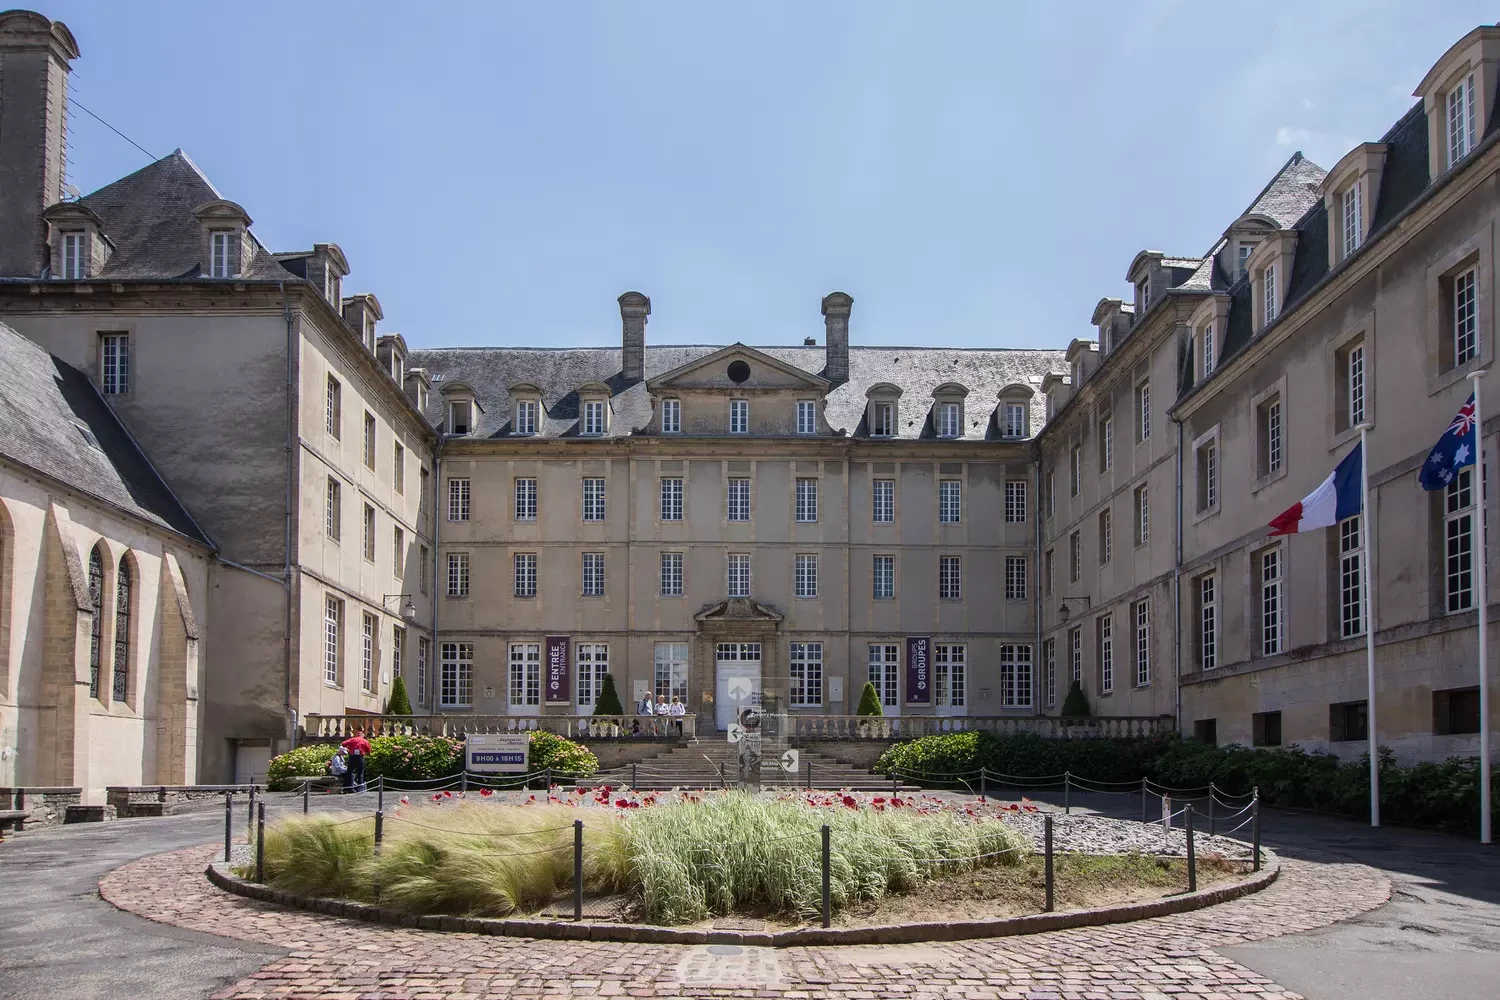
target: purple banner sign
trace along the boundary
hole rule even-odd
[[[568,636],[548,636],[545,641],[546,647],[546,669],[545,702],[549,704],[571,704],[571,685],[569,647],[570,641]]]
[[[931,704],[930,637],[922,636],[918,637],[908,636],[906,640],[906,704]]]

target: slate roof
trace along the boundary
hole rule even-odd
[[[1243,214],[1259,214],[1273,219],[1283,229],[1292,227],[1313,205],[1321,200],[1319,188],[1326,174],[1325,170],[1305,157],[1300,150],[1288,160]]]
[[[0,457],[33,469],[112,506],[213,548],[213,544],[172,494],[84,373],[66,364],[8,326],[0,322],[0,428]]]
[[[1045,420],[1045,401],[1039,386],[1045,373],[1066,370],[1063,351],[859,346],[850,347],[850,379],[827,393],[825,411],[828,422],[837,432],[868,437],[865,419],[868,389],[885,381],[900,387],[898,439],[936,438],[931,417],[933,389],[951,381],[966,387],[964,440],[999,439],[995,415],[1001,389],[1015,382],[1031,388],[1031,429],[1034,437]],[[610,436],[626,436],[646,426],[653,414],[645,383],[627,383],[621,376],[621,351],[616,348],[525,348],[497,347],[417,350],[408,355],[408,367],[423,367],[435,378],[427,418],[439,428],[445,420],[443,389],[460,382],[472,389],[483,412],[477,415],[476,438],[502,437],[510,434],[511,404],[508,388],[518,382],[533,382],[542,389],[544,417],[537,436],[548,438],[578,437],[579,387],[597,381],[610,387],[612,415]],[[718,345],[660,346],[646,348],[645,368],[648,381],[721,349]],[[826,359],[823,346],[803,347],[759,347],[755,349],[803,371],[821,376]]]
[[[103,232],[113,244],[113,250],[97,277],[105,279],[164,279],[197,277],[207,273],[202,225],[193,212],[204,204],[223,197],[182,150],[178,150],[82,198],[77,202],[100,216]],[[238,280],[290,280],[290,273],[254,238],[252,257]]]

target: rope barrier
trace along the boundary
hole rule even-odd
[[[562,831],[570,831],[574,828],[571,824],[537,830],[506,833],[481,833],[459,830],[422,823],[400,816],[393,812],[389,817],[392,821],[445,833],[489,839],[508,837],[534,836]]]

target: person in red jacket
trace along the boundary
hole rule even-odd
[[[363,731],[359,731],[339,745],[347,752],[351,790],[362,792],[366,791],[365,778],[365,760],[371,750],[371,744],[364,736]]]

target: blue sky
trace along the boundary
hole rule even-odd
[[[353,266],[345,292],[374,291],[386,311],[382,331],[403,333],[410,346],[617,344],[619,293],[636,288],[653,297],[649,342],[787,344],[822,333],[819,298],[835,288],[853,295],[852,343],[1057,348],[1082,335],[1099,297],[1125,294],[1124,269],[1141,248],[1200,255],[1295,149],[1328,168],[1357,142],[1376,140],[1413,102],[1413,88],[1450,43],[1495,14],[1482,2],[1112,3],[664,3],[113,3],[58,0],[39,9],[67,23],[81,43],[72,96],[157,156],[183,147],[226,196],[246,206],[260,240],[278,251],[337,241]],[[145,164],[146,156],[80,112],[72,116],[70,178],[85,193]]]

